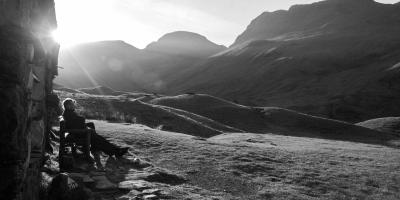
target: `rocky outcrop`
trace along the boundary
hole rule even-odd
[[[0,122],[0,160],[0,199],[38,199],[38,186],[43,156],[51,114],[54,110],[49,108],[53,103],[57,104],[57,97],[52,95],[52,81],[57,72],[57,60],[59,45],[52,40],[50,36],[51,31],[57,27],[53,0],[2,0],[0,4]]]

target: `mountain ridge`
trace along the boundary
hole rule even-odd
[[[343,11],[348,11],[347,1],[325,1],[307,5],[294,6],[287,11],[279,11],[263,15],[272,15],[276,18],[266,18],[262,16],[255,19],[232,46],[228,49],[181,73],[182,78],[171,83],[168,87],[176,94],[188,92],[204,93],[236,101],[246,105],[283,107],[293,109],[311,114],[353,122],[392,115],[400,114],[400,107],[395,105],[395,101],[399,99],[398,90],[400,83],[395,77],[399,77],[399,72],[395,66],[400,61],[398,45],[400,47],[400,8],[391,4],[382,4],[364,0],[365,6],[356,6],[359,1],[355,0],[352,4],[357,8],[346,14],[339,14]],[[330,25],[325,25],[328,21],[332,21]],[[353,16],[348,20],[346,16]]]
[[[177,31],[169,33],[162,36],[158,41],[150,43],[144,50],[164,53],[171,54],[194,56],[206,57],[226,49],[226,47],[222,45],[217,45],[209,40],[204,36],[196,33],[185,31]],[[193,47],[194,46],[197,48],[193,49]]]
[[[117,40],[93,42],[79,45],[65,49],[61,49],[60,54],[59,63],[63,70],[57,78],[55,82],[70,88],[88,88],[100,85],[124,91],[131,91],[156,92],[165,87],[165,83],[170,76],[174,76],[173,71],[180,71],[190,65],[227,48],[213,43],[205,37],[198,34],[181,31],[169,33],[161,37],[159,41],[153,43],[144,49],[139,49],[123,41]],[[192,48],[194,43],[197,48],[191,51],[187,48]],[[178,40],[182,35],[186,37]],[[174,45],[181,47],[174,49]],[[171,38],[175,40],[170,41]]]
[[[322,32],[325,33],[333,31],[351,31],[356,29],[365,30],[366,25],[370,27],[380,25],[378,28],[396,24],[399,25],[398,20],[400,16],[398,14],[390,15],[398,8],[393,4],[384,4],[378,3],[372,0],[327,0],[310,4],[298,5],[293,5],[287,10],[280,10],[273,12],[264,12],[252,21],[244,32],[240,34],[231,47],[249,40],[262,39],[271,39],[285,33],[300,31]]]
[[[185,93],[204,93],[253,106],[267,106],[282,107],[320,116],[354,122],[393,115],[400,113],[400,106],[395,102],[400,99],[399,90],[400,86],[398,64],[400,60],[400,7],[396,4],[383,4],[368,0],[330,0],[310,4],[293,6],[286,11],[265,12],[251,22],[247,29],[241,34],[230,48],[226,49],[214,44],[204,54],[196,49],[192,51],[185,49],[190,42],[176,42],[177,35],[183,34],[188,37],[188,41],[203,41],[207,48],[209,41],[203,36],[188,32],[175,32],[168,34],[138,53],[130,56],[136,56],[134,60],[130,59],[118,76],[110,74],[122,80],[124,76],[128,85],[136,84],[138,90],[174,95]],[[125,91],[132,91],[133,86],[127,89],[105,84],[98,84]],[[173,48],[182,44],[183,48]],[[197,56],[193,56],[194,51]]]

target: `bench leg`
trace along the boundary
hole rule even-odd
[[[91,138],[91,134],[89,131],[87,134],[85,149],[85,153],[86,157],[88,160],[89,161],[91,161],[90,150]]]
[[[63,161],[64,155],[65,141],[63,140],[65,140],[64,136],[64,132],[61,131],[60,135],[60,139],[59,154],[59,168],[60,172],[64,172],[64,159]]]
[[[72,154],[75,158],[77,155],[77,146],[74,144],[73,143],[72,150]]]

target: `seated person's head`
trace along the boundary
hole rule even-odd
[[[64,100],[63,103],[64,110],[73,110],[71,111],[75,110],[75,106],[76,102],[74,99],[68,98]]]

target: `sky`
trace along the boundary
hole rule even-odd
[[[317,0],[55,0],[58,28],[53,35],[60,42],[62,47],[67,47],[75,44],[89,42],[105,40],[122,40],[138,48],[144,48],[150,43],[159,39],[163,35],[175,31],[186,31],[195,32],[205,36],[213,42],[228,46],[232,44],[238,35],[243,32],[253,19],[265,11],[273,11],[283,9],[287,10],[291,5],[298,4],[305,4],[315,2]],[[385,3],[395,3],[400,0],[378,0],[378,2]]]

